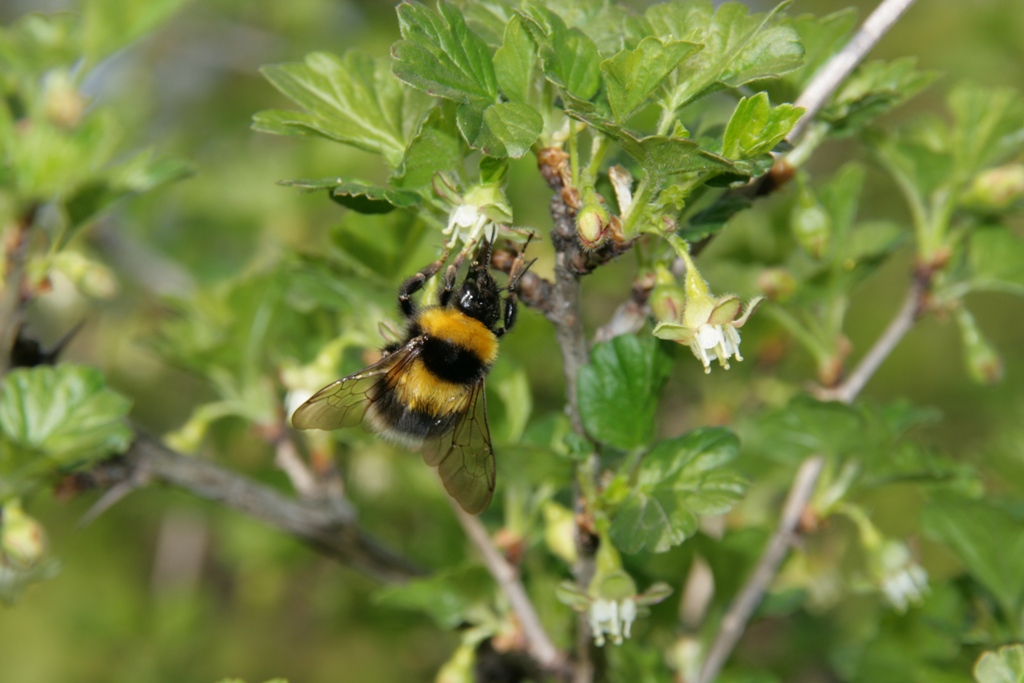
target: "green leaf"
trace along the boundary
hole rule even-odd
[[[417,2],[404,2],[397,8],[402,39],[393,45],[392,51],[394,75],[413,86],[434,95],[462,103],[496,101],[498,89],[494,67],[488,46],[483,40],[469,29],[460,10],[445,0],[438,2],[439,13]]]
[[[1024,241],[1003,226],[991,226],[972,231],[968,244],[968,272],[966,280],[970,289],[978,291],[999,291],[1024,296]]]
[[[379,275],[386,280],[405,275],[410,268],[414,269],[422,264],[407,264],[408,259],[420,241],[427,227],[410,212],[398,212],[383,216],[369,216],[351,213],[346,220],[332,230],[330,236],[333,244],[362,269]]]
[[[470,104],[459,105],[457,112],[457,118],[460,131],[472,147],[479,149],[489,156],[519,158],[527,153],[542,131],[543,121],[540,115],[529,105],[516,102],[507,102],[488,106],[481,110]]]
[[[524,24],[524,19],[517,15],[512,18],[505,29],[502,46],[495,52],[493,60],[497,84],[503,95],[512,102],[532,103],[539,75],[538,60],[538,51]]]
[[[645,103],[670,73],[674,71],[685,59],[700,49],[701,45],[683,41],[671,41],[663,42],[657,38],[649,37],[641,41],[635,50],[623,50],[600,65],[604,73],[609,102],[617,122],[622,123],[638,108]]]
[[[859,403],[848,405],[837,402],[822,402],[803,395],[792,400],[783,408],[765,413],[758,417],[755,433],[744,435],[744,443],[765,456],[784,461],[797,461],[814,454],[837,457],[856,456],[882,464],[888,456],[895,459],[894,446],[909,430],[935,420],[936,413],[899,403],[877,406]]]
[[[378,60],[353,49],[340,58],[327,53],[311,53],[304,62],[263,66],[262,73],[281,92],[303,108],[302,112],[270,110],[258,113],[253,118],[253,128],[262,132],[291,135],[317,135],[381,155],[392,169],[397,167],[403,158],[407,144],[433,103],[429,97],[404,87],[391,76],[388,59]]]
[[[57,367],[47,366],[13,370],[4,377],[0,397],[0,432],[6,445],[0,452],[0,478],[8,488],[15,486],[20,476],[36,476],[55,473],[57,469],[84,464],[125,450],[131,442],[132,433],[124,421],[131,404],[128,399],[108,388],[103,373],[92,367],[63,364]]]
[[[829,123],[830,131],[835,136],[849,135],[857,132],[870,122],[909,99],[936,79],[938,73],[919,71],[916,67],[917,59],[908,57],[891,61],[876,61],[862,64],[843,83],[818,116]]]
[[[454,103],[442,101],[441,105],[431,110],[421,127],[407,147],[401,163],[391,177],[392,183],[405,188],[430,187],[435,174],[440,170],[457,173],[468,150],[458,129]]]
[[[486,611],[493,592],[493,580],[483,567],[473,566],[444,571],[427,578],[413,580],[401,585],[387,587],[376,592],[374,596],[377,603],[386,606],[422,612],[433,618],[442,628],[453,629],[465,622],[475,621],[472,617]]]
[[[671,362],[652,336],[623,335],[596,345],[592,351],[590,364],[580,369],[578,380],[578,398],[581,416],[588,433],[601,442],[626,450],[645,445],[653,435],[655,414],[660,391],[668,377]]]
[[[790,2],[782,2],[771,11],[763,14],[750,14],[744,3],[726,2],[715,10],[711,0],[697,0],[690,3],[665,3],[653,5],[645,13],[653,34],[664,39],[681,39],[704,44],[704,49],[689,58],[670,85],[662,101],[665,109],[673,113],[701,96],[720,88],[734,88],[759,79],[778,77],[800,66],[803,53],[796,31],[791,27],[780,23],[778,15]]]
[[[1023,520],[1020,514],[1014,514],[988,501],[970,500],[946,495],[928,505],[922,513],[922,525],[927,533],[948,545],[964,564],[969,574],[989,590],[998,602],[1007,620],[1017,619],[1024,590],[1024,583],[1020,582],[1021,570],[1024,565],[1024,536],[1020,532]]]
[[[532,29],[534,38],[541,47],[540,51],[544,64],[545,74],[550,81],[580,101],[588,101],[596,95],[601,85],[600,54],[593,40],[578,28],[569,28],[559,15],[537,2],[530,1],[524,4],[522,16],[527,20],[526,27]]]
[[[865,137],[879,161],[893,177],[915,214],[915,220],[925,220],[933,193],[947,205],[955,198],[948,188],[953,172],[953,160],[948,149],[948,132],[945,125],[937,118],[923,117],[890,135],[873,129]]]
[[[616,138],[626,152],[638,162],[653,179],[659,179],[682,173],[731,173],[737,171],[736,167],[726,159],[700,148],[696,142],[685,138],[662,136],[650,136],[638,139],[626,131],[621,131]]]
[[[79,187],[64,203],[70,227],[78,226],[95,217],[118,200],[147,192],[160,186],[189,176],[193,171],[191,166],[178,159],[156,157],[152,149],[147,149],[137,154],[125,162],[101,174],[96,174],[94,180]]]
[[[754,88],[766,90],[774,101],[794,101],[822,66],[847,43],[857,23],[857,10],[851,7],[823,16],[808,14],[782,20],[797,32],[797,41],[805,48],[801,65],[778,79],[767,80],[756,83]]]
[[[996,651],[989,651],[984,653],[977,662],[974,669],[974,677],[977,683],[1024,683],[1024,645],[1020,644],[1002,646]]]
[[[503,36],[507,26],[514,12],[515,5],[507,0],[459,0],[458,3],[464,15],[467,25],[489,45],[496,47],[501,45]]]
[[[730,159],[750,159],[769,153],[777,144],[783,140],[803,113],[804,109],[785,104],[771,108],[767,94],[762,92],[752,97],[742,98],[733,113],[724,133],[722,155]]]
[[[951,146],[954,155],[955,167],[961,179],[967,179],[986,166],[999,162],[1011,155],[1019,153],[1024,143],[1024,99],[1014,88],[995,88],[973,84],[963,84],[950,91],[948,103],[954,117]]]
[[[627,129],[600,116],[593,107],[583,102],[573,101],[567,110],[570,115],[587,123],[617,142],[627,154],[637,161],[651,178],[652,187],[656,187],[670,176],[682,173],[708,173],[714,175],[722,173],[738,173],[736,166],[721,156],[700,148],[699,144],[685,136],[685,130],[672,135],[654,135],[640,138]]]
[[[360,213],[367,214],[389,213],[397,208],[407,208],[417,205],[421,200],[420,195],[414,192],[372,185],[357,180],[341,178],[327,178],[312,180],[290,180],[278,181],[282,185],[296,187],[310,191],[327,189],[331,197],[340,204]]]
[[[640,551],[663,552],[680,543],[697,531],[698,515],[724,514],[742,496],[745,486],[744,478],[722,467],[738,455],[738,438],[725,428],[703,428],[688,433],[680,437],[660,442],[645,456],[636,475],[636,483],[629,497],[614,514],[610,530],[611,537],[616,547],[631,554]]]
[[[692,215],[687,221],[684,228],[678,231],[679,236],[689,242],[696,242],[723,229],[728,222],[735,215],[751,206],[751,201],[734,193],[725,193],[710,206]]]

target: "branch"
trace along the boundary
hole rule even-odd
[[[550,207],[553,222],[551,237],[555,252],[555,276],[544,311],[546,318],[555,326],[557,342],[561,351],[566,389],[566,411],[575,434],[587,437],[580,415],[577,394],[577,379],[580,368],[589,363],[589,352],[583,328],[579,278],[592,270],[593,262],[581,251],[576,238],[575,213],[566,201],[567,156],[559,149],[547,149],[538,154],[539,170],[553,191]],[[584,521],[589,517],[577,477],[574,477],[574,509],[576,521],[577,560],[572,569],[576,585],[585,590],[594,575],[597,540]],[[595,653],[589,622],[585,614],[577,616],[576,649],[573,676],[574,683],[589,683],[594,680],[599,654]],[[597,473],[594,453],[585,464],[576,464],[577,475],[581,470]]]
[[[401,583],[424,574],[424,571],[362,531],[356,526],[355,512],[350,506],[292,499],[271,488],[255,482],[206,460],[177,453],[150,437],[139,435],[125,456],[100,464],[86,475],[87,480],[99,486],[113,486],[130,480],[138,485],[157,481],[183,489],[201,498],[219,503],[262,521],[303,541],[320,552],[341,562],[382,583]]]
[[[568,678],[570,670],[565,658],[555,645],[544,629],[519,577],[519,573],[502,555],[494,546],[486,529],[477,517],[465,512],[453,499],[449,498],[458,520],[470,540],[481,555],[485,565],[498,583],[508,599],[521,627],[526,640],[527,651],[543,669],[564,678]]]
[[[806,459],[799,468],[787,498],[779,524],[750,577],[727,611],[705,660],[697,683],[710,683],[715,679],[742,635],[751,616],[773,581],[780,566],[797,536],[797,528],[804,510],[814,492],[824,461],[819,455]]]
[[[904,12],[913,4],[915,0],[882,0],[847,44],[838,52],[820,69],[795,102],[795,106],[804,108],[805,112],[792,129],[788,137],[789,141],[795,143],[827,101],[852,71],[891,28]]]
[[[816,395],[821,400],[834,400],[848,404],[852,402],[884,361],[913,326],[923,310],[930,286],[930,279],[926,276],[917,276],[908,292],[902,305],[883,333],[854,369],[840,385],[834,388],[820,390]]]

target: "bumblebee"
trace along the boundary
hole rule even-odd
[[[363,424],[381,436],[422,453],[425,463],[437,468],[446,490],[464,510],[475,515],[488,507],[495,487],[495,463],[487,420],[484,381],[498,354],[498,341],[516,322],[518,284],[531,263],[524,265],[521,252],[512,264],[505,297],[489,271],[493,242],[485,239],[478,247],[462,283],[455,286],[462,256],[446,268],[437,305],[418,307],[411,297],[444,267],[444,257],[404,281],[399,290],[398,307],[408,323],[403,341],[385,345],[381,361],[323,388],[295,411],[291,422],[296,428],[333,430]]]

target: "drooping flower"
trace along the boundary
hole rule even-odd
[[[621,645],[624,640],[630,637],[632,625],[638,616],[639,608],[658,603],[666,598],[673,591],[667,584],[659,582],[652,585],[643,593],[638,593],[635,582],[622,567],[620,556],[606,535],[599,531],[600,542],[596,559],[596,571],[585,592],[570,582],[563,582],[555,592],[561,601],[580,612],[586,612],[596,646],[602,646],[609,640],[616,645]]]
[[[710,362],[717,359],[722,368],[729,369],[729,358],[741,361],[739,328],[743,326],[762,301],[764,297],[754,297],[744,306],[737,295],[728,295],[717,297],[711,294],[709,286],[697,270],[689,256],[683,251],[682,255],[687,266],[682,296],[684,302],[681,314],[672,319],[661,319],[654,329],[655,336],[688,345],[695,356],[702,362],[706,373],[710,373]]]
[[[887,539],[874,549],[870,558],[872,573],[887,601],[899,612],[905,612],[910,605],[920,604],[929,590],[927,573],[921,565],[916,562],[906,544],[895,539]]]
[[[929,590],[927,571],[916,561],[905,541],[884,537],[862,507],[851,503],[844,502],[837,506],[837,511],[842,513],[856,525],[860,541],[866,556],[869,579],[884,596],[893,608],[904,613],[908,607],[920,603]]]

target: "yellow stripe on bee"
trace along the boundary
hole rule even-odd
[[[409,409],[436,417],[441,417],[464,411],[467,407],[472,385],[459,384],[444,381],[429,371],[420,359],[415,359],[405,371],[398,376],[394,388],[400,403]]]
[[[490,366],[497,357],[498,343],[494,333],[481,322],[453,308],[428,308],[420,314],[418,321],[423,333],[432,337],[445,340],[474,353],[484,365]]]

